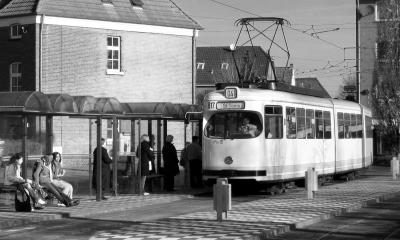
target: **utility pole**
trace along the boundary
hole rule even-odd
[[[356,0],[356,89],[356,99],[357,103],[360,103],[360,43],[359,34],[360,36],[359,29],[359,0]]]

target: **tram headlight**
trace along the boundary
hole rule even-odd
[[[229,165],[233,163],[233,160],[231,156],[227,156],[226,158],[225,156],[224,162],[225,164]]]

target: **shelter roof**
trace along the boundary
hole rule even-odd
[[[73,97],[67,94],[63,93],[64,94],[46,94],[49,99],[54,113],[62,115],[65,114],[69,114],[78,113],[78,108],[76,102],[75,102]]]
[[[0,95],[0,112],[5,112],[13,113],[17,112],[20,113],[38,113],[45,114],[53,112],[53,110],[49,98],[44,94],[40,92],[2,92]]]
[[[187,113],[197,113],[201,112],[201,106],[195,105],[166,102],[149,102],[127,103],[120,103],[117,98],[111,97],[102,97],[98,98],[91,96],[73,96],[64,93],[60,94],[44,94],[40,92],[0,92],[0,113],[20,114],[29,113],[39,115],[52,115],[83,116],[112,115],[123,118],[164,119],[185,120]]]

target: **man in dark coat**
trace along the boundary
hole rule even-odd
[[[141,136],[141,152],[140,150],[141,156],[140,155],[141,161],[140,160],[141,179],[141,184],[140,188],[143,195],[149,195],[149,193],[145,192],[144,191],[146,176],[148,176],[150,172],[151,161],[154,161],[155,156],[153,151],[150,145],[150,140],[148,135],[145,134]],[[137,157],[139,157],[138,153],[140,149],[137,149],[136,154],[137,152]]]
[[[101,146],[102,144],[101,151],[101,165],[102,177],[101,181],[102,185],[102,199],[104,200],[108,199],[104,196],[105,194],[106,193],[110,193],[110,175],[111,177],[110,164],[112,163],[112,159],[109,156],[106,148],[103,147],[105,143],[105,139],[103,137],[101,140]],[[97,147],[96,147],[93,153],[94,158],[93,163],[93,172],[92,185],[94,189],[96,189],[97,165]]]
[[[166,191],[174,191],[174,176],[176,176],[179,172],[179,167],[178,165],[179,161],[177,155],[176,149],[172,142],[173,140],[173,136],[169,134],[166,138],[166,142],[162,150],[163,157],[164,163],[164,187]]]

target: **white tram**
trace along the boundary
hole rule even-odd
[[[254,180],[258,182],[287,182],[298,179],[304,179],[307,168],[314,167],[320,176],[352,172],[372,164],[372,131],[371,110],[354,102],[310,96],[267,89],[240,88],[233,86],[210,93],[204,98],[203,127],[203,179],[211,182],[220,177],[226,177],[232,180]],[[242,127],[245,117],[253,129],[252,132],[244,132]]]

